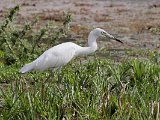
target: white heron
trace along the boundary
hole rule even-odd
[[[67,64],[72,59],[77,56],[86,55],[92,53],[96,51],[98,47],[97,48],[97,43],[96,41],[98,37],[103,36],[107,37],[107,38],[115,40],[121,43],[123,43],[123,42],[113,36],[105,31],[105,30],[98,28],[94,28],[90,33],[88,37],[88,47],[82,47],[74,43],[70,42],[66,42],[55,46],[47,50],[35,60],[32,62],[25,65],[20,69],[20,73],[26,73],[32,71],[42,71],[50,69],[56,70],[57,69],[61,69],[61,67]]]

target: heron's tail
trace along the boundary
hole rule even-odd
[[[27,64],[21,68],[19,72],[21,73],[25,73],[33,70],[34,68],[34,63],[32,62],[28,64]]]

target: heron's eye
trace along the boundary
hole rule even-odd
[[[105,32],[101,32],[102,35],[106,35],[106,33]]]

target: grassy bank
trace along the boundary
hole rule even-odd
[[[141,119],[152,119],[159,118],[160,80],[160,66],[148,60],[140,60],[134,59],[125,61],[117,64],[113,61],[102,59],[96,59],[92,62],[88,60],[85,64],[72,63],[66,66],[59,75],[56,73],[47,81],[44,83],[45,80],[50,73],[31,73],[24,75],[19,75],[17,64],[9,67],[2,67],[1,70],[1,95],[0,93],[1,101],[1,117],[4,119],[58,119],[66,118],[71,119]],[[57,82],[59,78],[60,82]]]

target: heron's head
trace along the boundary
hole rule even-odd
[[[123,43],[122,41],[116,38],[110,34],[108,33],[104,30],[100,28],[97,28],[93,30],[93,31],[96,36],[100,36],[108,38],[114,40],[118,42]]]

